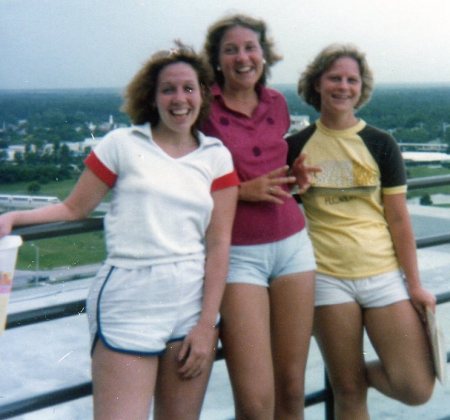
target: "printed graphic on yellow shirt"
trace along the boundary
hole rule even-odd
[[[378,178],[376,173],[357,163],[349,161],[334,161],[323,161],[318,164],[322,171],[316,174],[308,193],[312,195],[336,195],[357,196],[372,194],[378,186]]]

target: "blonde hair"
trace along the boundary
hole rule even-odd
[[[361,95],[358,102],[355,107],[357,109],[361,108],[364,104],[368,102],[372,94],[374,82],[372,72],[368,65],[365,55],[355,46],[351,44],[340,44],[336,43],[328,46],[321,51],[307,67],[300,77],[297,87],[298,94],[304,98],[305,102],[313,106],[318,111],[320,111],[321,103],[321,96],[316,90],[316,85],[323,73],[327,71],[338,58],[347,57],[354,59],[358,64],[362,82]]]

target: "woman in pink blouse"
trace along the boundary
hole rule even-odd
[[[312,247],[305,228],[305,219],[289,189],[295,178],[288,175],[286,163],[287,146],[284,137],[291,123],[286,101],[280,93],[264,85],[271,65],[280,60],[267,36],[266,23],[244,15],[233,15],[220,20],[209,28],[204,51],[215,74],[216,83],[212,87],[213,100],[209,117],[202,127],[202,132],[220,138],[231,152],[241,182],[237,212],[233,228],[229,273],[221,311],[222,315],[221,336],[234,394],[237,419],[303,419],[304,391],[304,375],[312,328],[315,262]]]

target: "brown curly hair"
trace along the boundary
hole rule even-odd
[[[263,56],[266,62],[262,76],[258,82],[262,84],[266,83],[267,79],[270,75],[270,67],[282,59],[282,56],[276,53],[274,47],[274,43],[272,39],[268,37],[268,29],[266,23],[262,20],[242,14],[235,14],[223,17],[208,28],[204,49],[204,53],[214,73],[215,81],[222,87],[224,83],[224,77],[221,71],[218,69],[219,65],[220,44],[225,33],[230,29],[234,27],[243,27],[251,30],[259,35],[259,42],[263,52]]]
[[[320,111],[321,105],[321,98],[316,89],[316,85],[323,73],[329,69],[338,58],[347,57],[354,59],[358,64],[362,82],[361,95],[358,102],[355,107],[357,109],[361,108],[364,104],[368,102],[372,93],[374,83],[373,74],[368,65],[365,55],[355,46],[351,44],[341,44],[335,43],[324,48],[307,67],[300,77],[297,87],[298,94],[304,98],[305,102],[313,106],[318,111]]]
[[[175,48],[168,50],[162,50],[155,53],[150,58],[133,78],[126,88],[124,96],[124,102],[121,108],[124,112],[128,114],[134,124],[143,124],[149,122],[152,126],[156,126],[160,120],[159,113],[155,105],[155,101],[158,79],[158,77],[162,69],[171,64],[181,62],[189,64],[196,72],[201,90],[202,102],[198,118],[193,127],[193,131],[197,130],[203,119],[207,116],[209,111],[210,97],[209,87],[212,82],[212,74],[210,69],[203,57],[195,52],[192,48],[185,45],[179,41],[175,41]]]

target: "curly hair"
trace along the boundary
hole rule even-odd
[[[328,46],[323,49],[307,67],[300,77],[297,87],[298,94],[304,98],[305,102],[313,106],[318,111],[320,111],[321,103],[321,95],[316,91],[316,86],[322,74],[328,70],[338,58],[347,57],[354,59],[358,64],[362,82],[361,95],[358,102],[355,107],[357,109],[361,108],[364,104],[368,102],[372,93],[374,83],[373,74],[368,65],[365,55],[355,46],[351,44],[339,44],[335,43]]]
[[[133,78],[127,86],[125,91],[123,104],[121,110],[128,114],[134,124],[143,124],[149,122],[152,126],[156,126],[160,120],[160,116],[155,104],[156,93],[157,89],[158,77],[162,69],[169,65],[180,62],[189,64],[196,72],[201,90],[202,102],[198,118],[193,127],[193,131],[197,130],[203,119],[207,116],[209,111],[210,97],[209,87],[212,83],[213,77],[209,66],[201,55],[197,54],[192,48],[185,45],[179,41],[175,41],[175,48],[168,50],[162,50],[154,53]]]
[[[230,29],[236,27],[243,27],[254,31],[259,37],[259,42],[263,52],[263,56],[266,62],[262,76],[258,82],[262,84],[266,83],[267,79],[270,75],[270,67],[282,59],[282,56],[276,53],[273,40],[268,35],[268,29],[266,23],[262,20],[242,14],[235,14],[224,17],[217,21],[208,28],[204,48],[204,52],[214,74],[215,80],[222,87],[224,83],[224,77],[222,73],[219,69],[219,62],[220,46],[223,36]]]

